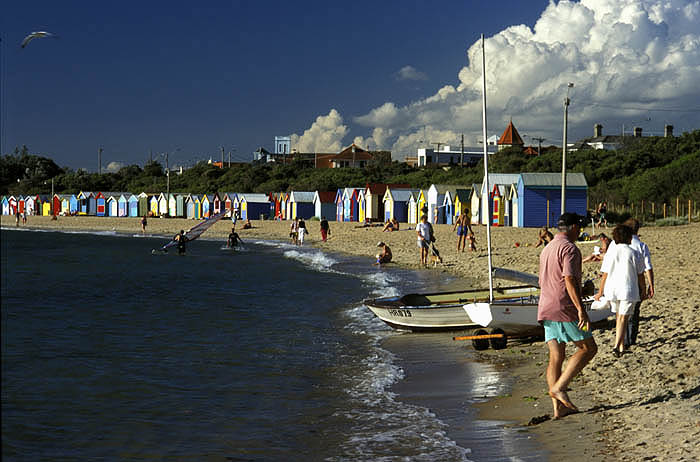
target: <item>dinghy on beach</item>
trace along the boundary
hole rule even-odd
[[[386,297],[364,300],[364,304],[372,311],[374,315],[395,329],[415,331],[442,331],[471,329],[480,327],[467,314],[463,308],[465,303],[475,303],[489,300],[489,291],[481,289],[419,294],[407,294],[402,296]],[[538,294],[538,289],[528,286],[515,286],[494,289],[496,299],[504,298],[510,300],[521,297],[528,299]]]

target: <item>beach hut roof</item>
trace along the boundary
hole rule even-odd
[[[402,202],[406,202],[410,200],[412,194],[420,192],[418,190],[406,189],[390,189],[391,195],[394,201]]]
[[[298,203],[305,202],[313,202],[315,193],[314,192],[296,191],[292,191],[290,195],[290,200]]]
[[[321,203],[333,203],[335,202],[335,198],[337,193],[332,191],[316,191],[314,196],[318,196]]]
[[[487,191],[493,191],[493,187],[497,184],[511,186],[509,185],[519,182],[520,174],[513,174],[493,173],[489,173],[489,183],[487,187]]]
[[[524,186],[545,186],[543,187],[552,186],[561,187],[561,173],[522,173],[521,175]],[[567,187],[581,187],[585,188],[588,186],[584,173],[567,173],[566,180]]]
[[[251,202],[256,203],[268,203],[270,202],[268,197],[266,194],[258,193],[246,193],[244,194],[239,194],[240,197],[244,198],[246,202],[251,203]]]
[[[466,188],[462,188],[455,190],[455,195],[458,199],[459,197],[460,202],[464,203],[469,201],[472,192],[472,188],[470,187],[468,188],[464,187]]]

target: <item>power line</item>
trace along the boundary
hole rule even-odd
[[[639,107],[632,107],[609,104],[601,103],[597,102],[577,101],[577,105],[584,105],[618,109],[623,110],[645,111],[652,112],[686,112],[691,113],[700,112],[700,108],[689,109],[677,108],[661,108]]]

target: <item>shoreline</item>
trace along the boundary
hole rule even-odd
[[[559,421],[548,421],[528,428],[549,451],[552,460],[563,457],[574,460],[691,460],[700,457],[700,384],[700,321],[697,316],[700,302],[700,268],[696,261],[700,248],[700,224],[675,227],[642,227],[639,236],[650,246],[656,281],[656,296],[643,303],[638,344],[630,354],[616,360],[610,352],[615,330],[608,328],[594,332],[599,348],[597,356],[571,384],[571,397],[583,411]],[[402,223],[402,231],[382,233],[381,227],[364,228],[354,223],[330,222],[331,236],[328,242],[321,242],[317,222],[309,220],[307,243],[322,250],[367,257],[368,267],[372,264],[377,242],[384,241],[392,248],[395,264],[410,269],[441,272],[485,283],[487,272],[485,226],[475,226],[478,252],[457,253],[452,225],[435,225],[437,244],[445,264],[423,269],[419,267],[415,232]],[[507,350],[481,352],[477,357],[497,363],[510,364],[507,371],[514,376],[511,394],[478,405],[481,418],[526,424],[531,418],[552,413],[543,374],[548,357],[542,341],[528,344],[510,344]],[[492,228],[494,265],[537,274],[539,249],[533,248],[538,230],[517,228]],[[54,222],[48,217],[30,216],[26,228],[69,230],[112,231],[122,234],[141,234],[140,218],[60,217]],[[243,230],[240,221],[237,230],[244,242],[248,239],[288,240],[289,222],[252,221],[254,229]],[[193,220],[151,218],[147,228],[147,234],[170,236],[197,223]],[[207,237],[225,239],[231,227],[231,220],[222,220],[207,232]],[[584,278],[597,279],[600,263],[584,264]],[[2,216],[0,225],[15,229],[14,217]],[[579,243],[584,257],[592,251],[592,243]],[[511,358],[525,364],[513,368]]]

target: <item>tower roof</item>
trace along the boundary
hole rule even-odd
[[[511,120],[500,138],[497,143],[499,145],[512,145],[523,146],[524,143],[517,130],[514,126]]]

